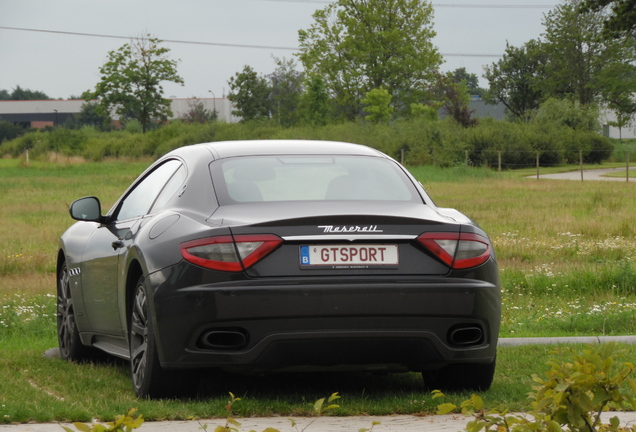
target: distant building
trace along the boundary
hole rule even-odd
[[[0,120],[35,128],[42,128],[49,126],[61,125],[74,115],[81,111],[84,100],[39,100],[35,101],[0,101]],[[202,103],[205,109],[217,112],[219,121],[230,123],[236,123],[241,119],[233,115],[231,102],[226,98],[176,98],[171,100],[172,119],[182,118],[196,103]],[[636,138],[636,118],[634,118],[630,125],[620,130],[614,126],[609,126],[609,122],[615,121],[615,114],[603,109],[600,116],[600,121],[603,126],[603,134],[608,137],[630,139]],[[502,102],[494,105],[487,104],[482,99],[474,98],[469,103],[469,108],[475,111],[474,116],[478,118],[486,118],[490,117],[499,120],[505,119],[506,109]],[[443,118],[447,116],[443,109],[440,109],[440,117]],[[114,120],[119,119],[114,115]]]
[[[60,125],[74,115],[80,112],[83,104],[87,102],[83,100],[38,100],[36,101],[0,101],[0,120],[23,125],[27,127],[42,128],[48,126]],[[193,103],[202,103],[205,108],[210,111],[216,110],[219,121],[230,122],[235,122],[239,119],[232,115],[232,109],[231,102],[226,98],[194,98],[190,99],[171,99],[171,108],[173,115],[171,119],[181,118],[192,107]]]
[[[496,104],[492,105],[488,104],[483,100],[478,98],[473,98],[469,103],[470,109],[475,111],[474,116],[478,118],[486,118],[490,117],[497,120],[502,120],[506,118],[506,108],[504,104],[500,102]]]
[[[488,104],[483,100],[477,96],[474,96],[469,102],[469,109],[475,112],[473,116],[477,118],[492,118],[497,120],[501,120],[505,119],[506,113],[506,109],[504,104],[500,102],[493,105]],[[448,117],[448,115],[444,109],[445,108],[440,108],[439,113],[439,117],[442,118]]]
[[[632,118],[632,121],[626,126],[619,130],[619,128],[614,126],[610,126],[609,123],[616,121],[616,114],[607,110],[602,110],[600,116],[600,120],[603,127],[603,135],[612,138],[616,138],[631,139],[636,138],[636,116]]]

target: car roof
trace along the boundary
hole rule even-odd
[[[241,156],[245,156],[286,155],[358,155],[365,156],[386,157],[383,153],[370,147],[362,145],[349,143],[329,141],[299,140],[251,140],[247,141],[227,141],[207,143],[202,145],[212,152],[217,159]]]

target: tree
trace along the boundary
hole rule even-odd
[[[188,107],[188,111],[182,115],[181,119],[187,123],[205,123],[209,121],[216,120],[218,115],[216,110],[212,111],[205,108],[203,102],[196,98],[192,98],[187,101]]]
[[[469,127],[474,126],[478,123],[477,119],[472,117],[474,110],[470,110],[468,105],[470,97],[464,82],[457,83],[453,78],[452,73],[445,74],[437,73],[436,79],[432,89],[433,93],[436,94],[438,99],[442,101],[442,107],[448,115],[464,127]]]
[[[594,106],[584,105],[572,98],[558,99],[554,98],[550,98],[540,105],[540,108],[535,112],[534,120],[540,123],[550,123],[570,128],[576,130],[599,131],[599,112]]]
[[[391,101],[391,96],[386,89],[374,89],[368,92],[362,102],[364,105],[363,111],[367,114],[366,119],[375,124],[382,123],[388,123],[391,119],[394,110],[394,106],[390,105]]]
[[[542,74],[545,78],[539,83],[545,95],[561,98],[574,94],[580,104],[585,105],[596,103],[602,91],[599,79],[606,65],[625,58],[634,58],[626,50],[625,45],[615,40],[602,39],[604,16],[599,12],[581,13],[581,0],[568,0],[545,15],[544,20],[545,32],[543,36],[545,40],[544,46],[548,60],[545,65]]]
[[[109,130],[110,128],[109,117],[100,114],[97,102],[87,102],[82,105],[80,112],[69,118],[64,124],[65,127],[71,129],[78,129],[84,126],[91,126],[100,130]]]
[[[583,12],[591,11],[600,12],[611,8],[611,12],[604,21],[604,36],[612,38],[623,38],[629,36],[633,36],[636,29],[636,0],[586,0],[582,8]]]
[[[607,108],[615,114],[616,120],[607,123],[619,129],[619,138],[622,138],[622,129],[632,123],[633,117],[636,112],[636,100],[634,96],[636,92],[636,66],[631,63],[622,61],[618,61],[611,64],[606,65],[601,74],[600,79],[602,87],[602,98]]]
[[[87,100],[100,99],[98,108],[101,115],[109,116],[113,111],[123,118],[131,118],[140,122],[144,134],[148,129],[149,125],[154,121],[166,121],[172,114],[170,107],[170,100],[163,97],[164,92],[162,82],[171,82],[183,84],[183,80],[177,73],[177,61],[170,59],[168,55],[169,49],[160,46],[161,40],[147,36],[132,39],[130,43],[125,44],[117,50],[108,52],[108,61],[100,68],[101,80],[97,85],[94,92],[85,92],[83,98]]]
[[[3,141],[8,140],[6,141],[12,140],[26,133],[27,129],[19,125],[0,119],[0,145]]]
[[[467,90],[470,95],[478,96],[482,99],[486,91],[482,88],[479,87],[479,79],[477,75],[473,73],[468,73],[464,67],[462,67],[454,70],[451,74],[452,79],[457,83],[465,83]]]
[[[274,58],[277,66],[274,72],[268,76],[270,83],[270,90],[272,117],[279,123],[284,126],[291,126],[297,124],[299,120],[299,114],[298,110],[303,89],[303,74],[295,69],[295,60],[290,60]]]
[[[233,114],[242,118],[241,122],[270,117],[270,89],[266,79],[258,74],[252,67],[246,65],[241,72],[237,72],[228,82],[230,89],[228,98],[234,105]]]
[[[18,85],[10,94],[7,90],[0,90],[0,100],[50,100],[51,98],[45,93],[41,91],[36,91],[22,88]]]
[[[533,111],[539,107],[542,93],[538,87],[538,81],[542,75],[541,71],[546,58],[540,41],[529,40],[522,48],[517,48],[508,44],[502,58],[490,66],[485,67],[484,77],[489,81],[489,88],[484,97],[487,103],[495,104],[501,102],[507,109],[509,115],[516,119],[527,120],[532,116]]]
[[[330,116],[330,99],[325,87],[324,82],[321,77],[314,75],[306,80],[304,93],[302,93],[299,106],[300,115],[300,119],[303,124],[315,126],[323,126],[328,123]]]
[[[427,85],[443,60],[431,41],[435,35],[432,22],[433,6],[426,0],[339,0],[314,13],[314,24],[307,30],[299,30],[300,59],[308,74],[322,77],[328,93],[335,103],[339,115],[352,121],[362,112],[362,100],[371,89],[385,88],[392,97],[397,110],[406,110],[412,102],[421,102],[426,96]]]

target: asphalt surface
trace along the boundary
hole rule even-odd
[[[599,169],[583,170],[583,181],[595,180],[608,181],[617,181],[626,182],[626,178],[612,177],[605,177],[605,175],[615,172],[624,172],[626,168],[608,168],[606,169]],[[540,174],[539,179],[550,179],[573,180],[581,181],[581,170],[552,174]],[[629,181],[631,182],[636,181],[636,167],[632,168],[630,166],[630,175]],[[528,176],[527,178],[536,178],[536,174],[532,176]]]

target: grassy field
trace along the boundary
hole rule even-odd
[[[147,420],[223,416],[229,390],[244,400],[234,406],[237,416],[310,414],[313,401],[337,391],[343,396],[338,414],[431,413],[436,403],[421,387],[420,377],[414,374],[378,376],[364,374],[254,377],[226,376],[203,376],[199,389],[200,397],[195,400],[155,401],[136,400],[130,386],[126,365],[118,362],[78,365],[40,357],[43,351],[56,345],[55,320],[55,258],[58,238],[71,223],[67,207],[76,197],[98,195],[107,209],[149,162],[114,161],[101,163],[47,163],[0,159],[0,371],[0,423],[35,421],[109,419],[135,405]],[[633,335],[636,324],[636,184],[524,179],[535,172],[500,173],[483,169],[418,167],[411,169],[440,207],[455,207],[476,220],[491,235],[500,263],[503,299],[502,337],[565,335]],[[499,353],[499,366],[492,390],[482,395],[489,406],[507,405],[514,410],[527,408],[532,374],[546,371],[545,363],[550,357],[548,346],[502,348]],[[448,400],[458,404],[468,395],[452,395]],[[636,348],[627,347],[626,359],[636,357]]]

